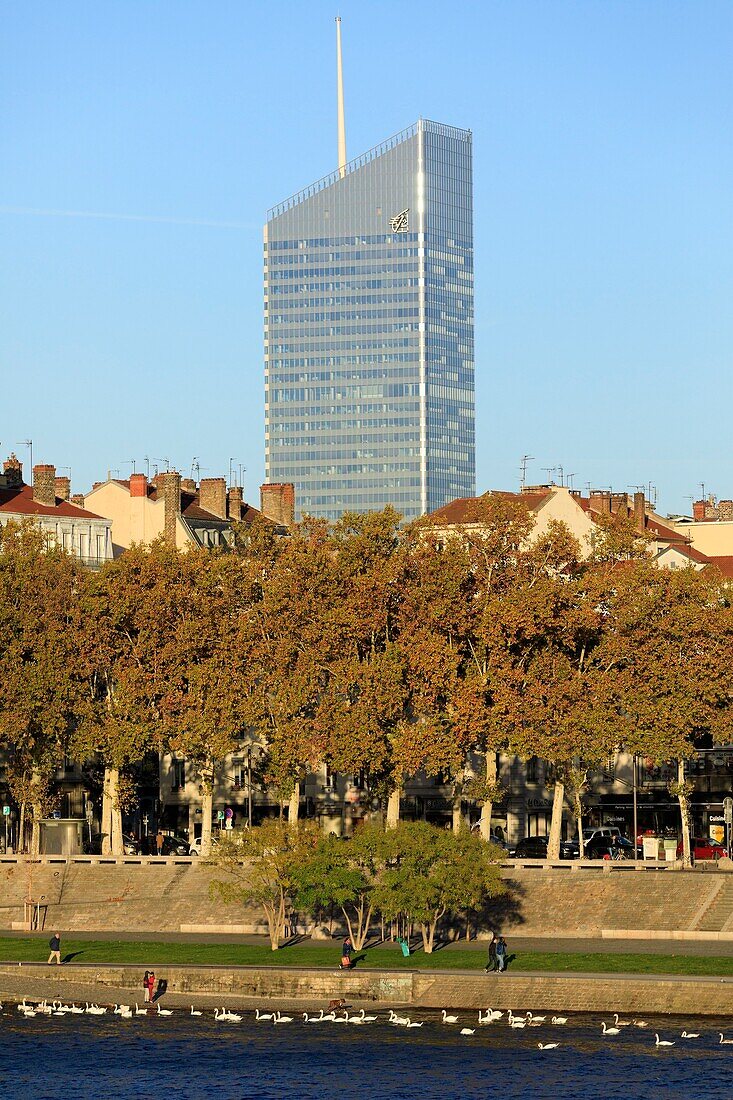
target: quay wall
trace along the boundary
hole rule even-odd
[[[590,975],[532,975],[507,973],[497,977],[458,972],[364,970],[351,973],[312,968],[261,967],[156,967],[156,974],[167,979],[169,993],[182,1004],[211,994],[233,1003],[240,1001],[289,1002],[320,1006],[332,998],[343,997],[348,1003],[367,1002],[421,1009],[484,1010],[488,1007],[523,1012],[530,1006],[533,1011],[618,1013],[631,1015],[658,1014],[716,1016],[733,1015],[733,979]],[[139,990],[143,969],[138,966],[97,966],[72,964],[61,967],[27,967],[29,980],[47,979],[51,995],[64,998],[64,984],[94,986],[97,1001],[118,1001],[120,990]],[[27,968],[0,965],[0,990],[4,980],[17,982]]]
[[[733,939],[733,875],[723,871],[687,872],[603,864],[551,866],[529,861],[504,866],[502,870],[511,890],[488,907],[481,924],[514,936],[590,937],[617,936],[671,938]],[[0,930],[22,929],[29,915],[24,902],[30,898],[36,906],[41,929],[57,926],[64,931],[229,933],[265,933],[265,926],[259,910],[227,904],[209,897],[209,885],[216,876],[214,869],[192,859],[37,861],[0,857]],[[315,928],[305,915],[293,914],[294,931],[326,935],[340,926]],[[450,931],[457,936],[466,934],[462,921]]]

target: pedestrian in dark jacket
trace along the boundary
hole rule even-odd
[[[488,957],[487,964],[485,968],[485,973],[492,972],[497,969],[497,941],[494,933],[492,930],[488,950]]]
[[[507,954],[507,947],[506,942],[503,936],[500,936],[496,946],[496,953],[497,967],[499,972],[503,972],[506,968]]]
[[[50,953],[48,960],[49,965],[54,959],[57,965],[61,964],[60,948],[61,944],[61,934],[55,931],[49,943]]]

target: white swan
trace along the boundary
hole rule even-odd
[[[684,1039],[696,1039],[700,1037],[700,1033],[689,1033],[683,1030],[680,1037]]]
[[[529,1010],[526,1014],[526,1018],[527,1022],[530,1026],[540,1026],[546,1021],[546,1016],[534,1016]]]
[[[390,1023],[397,1025],[405,1026],[410,1020],[406,1017],[398,1016],[394,1011],[390,1009],[390,1015],[388,1021]]]
[[[510,1021],[510,1027],[514,1029],[524,1029],[527,1025],[527,1021],[525,1018],[515,1017]]]
[[[99,1006],[95,1003],[92,1003],[85,1008],[85,1013],[92,1015],[102,1015],[107,1013],[107,1008]]]
[[[630,1020],[620,1020],[618,1013],[614,1013],[614,1019],[616,1027],[624,1027],[632,1025]]]
[[[160,1016],[169,1016],[173,1015],[173,1010],[163,1009],[158,1002],[157,1009],[157,1014]]]
[[[349,1021],[348,1012],[344,1010],[344,1014],[341,1016],[336,1016],[334,1012],[334,1018],[330,1022],[337,1024],[347,1024]]]
[[[665,1047],[670,1047],[676,1044],[672,1041],[660,1040],[658,1033],[655,1033],[655,1045],[658,1047],[664,1046]]]
[[[568,1017],[558,1016],[553,1016],[551,1020],[551,1024],[558,1026],[567,1024],[568,1020]]]
[[[320,1016],[309,1016],[307,1012],[302,1012],[304,1023],[320,1023],[323,1018],[323,1010],[320,1010]]]
[[[448,1015],[445,1009],[442,1012],[442,1024],[454,1024],[458,1023],[458,1015]]]
[[[539,1042],[538,1045],[538,1049],[543,1050],[547,1050],[556,1049],[560,1044],[556,1042],[545,1043]]]
[[[293,1018],[282,1014],[278,1010],[274,1016],[273,1023],[276,1024],[284,1024],[288,1023],[293,1022]]]
[[[259,1009],[256,1009],[255,1016],[256,1021],[260,1022],[263,1021],[271,1021],[274,1017],[274,1013],[260,1013]]]
[[[404,1026],[408,1028],[418,1028],[423,1026],[423,1022],[413,1022],[407,1017],[407,1022]]]
[[[350,1024],[359,1025],[365,1025],[365,1020],[361,1015],[356,1014],[348,1018],[347,1022]]]
[[[137,1016],[148,1015],[148,1009],[145,1004],[141,1009],[136,1001],[135,1008],[135,1015]]]
[[[241,1022],[243,1016],[229,1011],[224,1007],[222,1006],[221,1010],[216,1009],[214,1018],[220,1022],[234,1022],[236,1023]]]
[[[620,1029],[616,1027],[608,1027],[604,1020],[602,1023],[602,1034],[612,1036],[618,1035],[620,1033]]]
[[[723,1033],[719,1033],[720,1038],[719,1043],[725,1045],[733,1045],[733,1039],[728,1039],[724,1038]]]
[[[122,1010],[119,1014],[121,1019],[131,1019],[134,1014],[129,1006],[122,1006]]]
[[[202,1011],[200,1010],[195,1010],[194,1006],[192,1004],[191,1006],[190,1015],[193,1016],[202,1016]]]
[[[465,1027],[461,1029],[460,1034],[466,1036],[470,1036],[475,1034],[475,1029]]]
[[[375,1015],[366,1016],[365,1011],[363,1008],[360,1011],[360,1015],[362,1019],[365,1023],[370,1023],[374,1022],[379,1018]]]
[[[643,1028],[648,1028],[648,1021],[634,1019],[632,1022],[634,1027]]]

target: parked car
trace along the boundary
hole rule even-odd
[[[597,837],[611,837],[615,836],[619,837],[622,835],[619,827],[615,826],[591,826],[583,828],[583,839],[585,845]]]
[[[585,844],[585,857],[589,859],[634,859],[634,844],[621,835],[603,836],[605,835],[597,835]],[[643,854],[637,848],[637,855]]]
[[[179,855],[189,855],[189,845],[187,839],[179,836],[164,834],[163,839],[162,856]],[[158,855],[156,840],[156,834],[150,834],[141,840],[141,850],[143,854],[150,855]]]
[[[502,849],[507,856],[513,855],[513,849],[506,841],[504,837],[499,835],[492,831],[490,835],[490,843]],[[471,827],[471,832],[474,834],[480,834],[480,822],[476,821]]]
[[[549,840],[548,836],[531,836],[523,839],[516,845],[515,858],[531,858],[546,859]],[[573,841],[560,841],[560,859],[571,859],[578,858],[579,850],[577,842]]]
[[[708,838],[691,838],[690,843],[692,855],[694,860],[708,860],[719,859],[728,855],[725,846]],[[681,858],[683,854],[683,843],[681,839],[678,844],[676,853],[678,858]]]
[[[102,855],[102,843],[107,834],[101,833],[92,834],[91,839],[87,836],[83,844],[83,848],[84,854],[97,855]],[[122,835],[124,855],[134,855],[139,854],[140,846],[136,839],[125,834]]]

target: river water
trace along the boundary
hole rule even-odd
[[[388,1025],[382,1012],[378,1023],[363,1026],[305,1025],[298,1019],[287,1025],[257,1024],[248,1010],[241,1024],[217,1023],[208,1008],[202,1017],[192,1017],[178,1009],[172,1017],[69,1016],[24,1018],[8,1003],[0,1018],[0,1096],[12,1100],[144,1100],[234,1100],[294,1097],[311,1100],[352,1097],[362,1100],[452,1100],[493,1097],[503,1100],[582,1100],[682,1100],[730,1100],[733,1095],[733,1045],[719,1045],[719,1030],[733,1038],[733,1019],[648,1018],[649,1028],[624,1027],[616,1038],[601,1037],[600,1017],[575,1015],[567,1026],[544,1026],[512,1031],[503,1020],[466,1037],[459,1035],[461,1026],[475,1026],[476,1014],[460,1012],[458,1026],[442,1026],[439,1015],[414,1010],[411,1018],[425,1021],[422,1028],[409,1030]],[[654,1030],[676,1046],[656,1049]],[[537,1042],[559,1041],[559,1049],[541,1052]],[[700,1039],[681,1040],[681,1030],[700,1032]]]

